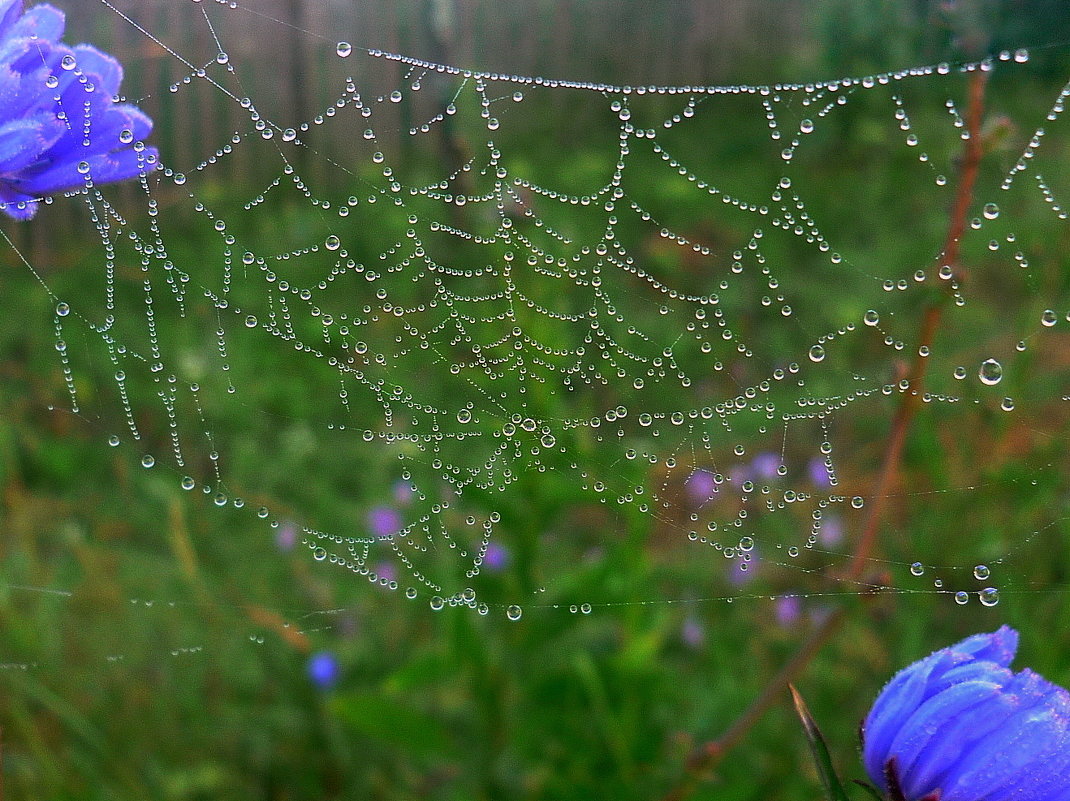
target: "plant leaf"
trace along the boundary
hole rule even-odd
[[[876,801],[885,801],[874,787],[867,783],[853,778],[852,782],[861,787]]]
[[[801,696],[792,684],[788,684],[795,708],[803,725],[817,769],[820,778],[828,801],[850,801],[833,767],[827,746],[810,712]]]

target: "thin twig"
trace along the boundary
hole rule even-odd
[[[947,297],[943,296],[929,304],[924,311],[918,342],[918,354],[913,360],[907,378],[908,384],[893,419],[880,470],[861,535],[843,579],[855,583],[864,580],[888,502],[898,478],[900,460],[910,424],[921,402],[924,381],[929,359],[921,354],[930,352],[940,326]],[[687,773],[679,784],[664,797],[663,801],[682,801],[691,795],[699,784],[699,775],[713,769],[727,753],[742,742],[748,732],[783,695],[785,687],[797,677],[834,634],[846,616],[846,606],[840,606],[831,612],[803,643],[792,657],[764,687],[755,699],[718,739],[707,742],[694,751],[687,762]],[[981,130],[987,72],[977,66],[970,77],[966,123],[967,137],[959,173],[959,180],[942,254],[942,265],[948,265],[953,273],[947,284],[960,283],[966,276],[959,263],[960,246],[983,153]]]

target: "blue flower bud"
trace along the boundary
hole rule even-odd
[[[1070,801],[1070,693],[1026,668],[1016,673],[1008,669],[1017,649],[1018,633],[1005,625],[992,634],[977,634],[916,662],[896,674],[880,693],[863,725],[863,760],[871,780],[895,801]]]
[[[136,107],[116,102],[123,73],[119,61],[89,45],[68,46],[61,41],[66,23],[62,12],[47,4],[24,10],[23,0],[0,0],[0,211],[16,219],[32,218],[41,199],[48,195],[144,175],[160,167],[158,152],[141,141],[150,133],[153,121]]]

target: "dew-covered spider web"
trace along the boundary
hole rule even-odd
[[[3,223],[5,271],[31,271],[49,298],[49,314],[26,316],[25,327],[52,330],[51,411],[122,455],[135,477],[220,510],[220,527],[199,537],[294,547],[312,570],[351,574],[353,598],[382,586],[404,604],[466,606],[483,615],[582,614],[622,604],[708,603],[877,592],[928,593],[968,607],[1062,586],[1036,559],[1066,545],[1070,330],[1067,262],[1070,142],[1062,92],[1037,78],[1035,52],[1009,49],[982,59],[797,83],[723,86],[623,85],[487,72],[364,47],[359,31],[328,23],[295,27],[248,2],[179,3],[183,29],[163,25],[158,4],[100,1],[95,13],[129,42],[127,99],[151,111],[163,167],[129,186],[86,187],[50,201],[31,224]],[[971,146],[970,94],[984,74],[983,149],[961,232],[948,238]],[[656,593],[586,581],[636,550],[649,558]],[[877,483],[899,408],[915,396],[906,445],[889,485]],[[40,229],[60,218],[77,254],[55,265]],[[302,42],[308,63],[274,65],[269,39]],[[853,567],[868,517],[878,500],[884,507],[875,546]],[[1043,61],[1070,79],[1065,48]],[[236,559],[234,571],[258,572],[257,560]]]

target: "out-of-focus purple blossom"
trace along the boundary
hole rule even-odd
[[[375,572],[380,580],[385,580],[389,582],[397,580],[397,569],[395,563],[388,561],[381,561],[376,564],[375,568]]]
[[[809,479],[814,486],[822,488],[831,486],[831,477],[825,459],[816,456],[809,461],[807,470]]]
[[[840,545],[844,539],[844,534],[843,521],[838,515],[832,514],[827,514],[821,519],[821,524],[818,530],[818,540],[820,544],[826,547],[834,547]]]
[[[511,553],[507,547],[495,542],[490,542],[487,546],[483,559],[483,566],[491,572],[499,572],[507,568],[511,561]]]
[[[328,651],[321,651],[311,655],[307,664],[307,673],[312,683],[321,689],[329,689],[336,685],[341,675],[341,668],[336,656]]]
[[[778,624],[783,627],[789,627],[797,623],[801,616],[802,610],[802,603],[800,597],[793,595],[778,597],[774,603],[774,612],[775,618]]]
[[[704,469],[699,469],[692,473],[685,482],[685,490],[692,503],[696,505],[704,504],[713,498],[719,491],[712,473]]]
[[[750,465],[753,476],[760,479],[769,480],[776,478],[781,464],[780,456],[770,451],[760,452],[755,456]]]
[[[377,506],[369,511],[367,517],[367,526],[376,537],[385,538],[392,536],[400,531],[402,527],[401,515],[394,508],[387,506]]]
[[[758,562],[752,555],[752,559],[746,561],[741,558],[733,558],[731,568],[728,575],[729,581],[735,586],[740,587],[752,581],[755,577]]]
[[[142,143],[151,131],[153,121],[136,107],[115,102],[123,76],[122,65],[113,57],[85,44],[69,47],[61,41],[65,25],[64,13],[49,5],[39,5],[24,11],[24,0],[0,0],[0,209],[10,217],[23,220],[33,217],[41,200],[54,193],[84,188],[90,181],[97,185],[137,177],[159,167],[158,151]]]
[[[916,662],[897,673],[879,694],[863,725],[863,760],[871,780],[883,791],[902,801],[1063,801],[1070,798],[1070,693],[1028,669],[1013,673],[1009,668],[1017,649],[1018,633],[1005,625],[991,634],[976,634]]]
[[[696,618],[689,616],[683,622],[681,629],[680,636],[683,643],[690,648],[697,649],[702,647],[706,641],[706,630],[702,623]]]
[[[291,551],[296,545],[298,528],[292,521],[286,521],[280,524],[276,534],[276,545],[279,550],[286,552]]]
[[[393,495],[395,502],[402,506],[411,503],[414,492],[410,483],[406,481],[400,480],[393,484]]]

